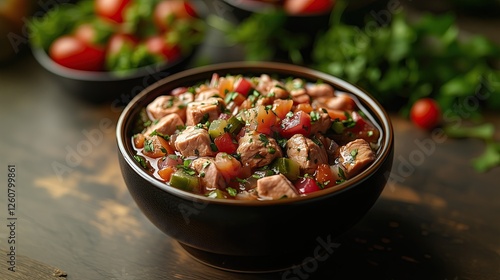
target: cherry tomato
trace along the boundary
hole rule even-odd
[[[281,130],[280,135],[286,138],[290,138],[296,134],[301,134],[308,138],[311,130],[311,120],[310,115],[302,111],[297,111],[292,117],[284,119],[280,122],[280,126]]]
[[[186,1],[180,0],[165,0],[158,3],[155,8],[153,14],[153,19],[155,24],[160,30],[165,31],[169,29],[171,24],[173,20],[178,19],[188,19],[194,16],[195,14],[194,10],[190,4]]]
[[[306,194],[314,192],[321,190],[320,189],[316,182],[313,178],[307,177],[305,178],[301,178],[296,182],[294,183],[295,187],[300,194]]]
[[[330,11],[333,7],[335,0],[285,0],[284,4],[284,8],[287,13],[296,15],[301,14],[309,14],[322,13]]]
[[[229,154],[235,154],[238,147],[239,146],[235,143],[234,143],[230,133],[228,132],[227,132],[219,136],[214,139],[214,142],[220,152],[228,153]]]
[[[178,59],[181,55],[181,51],[179,46],[173,45],[169,45],[164,37],[160,35],[158,35],[147,38],[145,42],[147,48],[150,53],[158,55],[164,57],[167,61]]]
[[[414,103],[411,108],[410,113],[410,118],[415,125],[423,129],[429,130],[434,128],[440,123],[441,117],[441,112],[439,106],[436,101],[430,98],[422,98]]]
[[[120,52],[121,49],[126,45],[130,47],[130,48],[134,48],[137,44],[139,40],[134,36],[130,34],[118,33],[113,35],[110,39],[107,47],[107,51],[108,55],[114,55]]]
[[[54,62],[66,67],[79,70],[94,71],[101,71],[103,68],[105,57],[105,52],[104,48],[88,44],[73,36],[62,36],[55,40],[50,47],[49,51],[49,55]]]
[[[123,23],[124,19],[125,10],[131,1],[132,0],[96,0],[94,8],[97,15],[101,16],[103,18],[108,19],[117,23]]]

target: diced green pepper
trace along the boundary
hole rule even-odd
[[[336,134],[342,134],[345,128],[343,123],[340,121],[337,120],[333,122],[331,128]]]
[[[245,124],[244,122],[239,120],[236,116],[232,116],[232,117],[228,119],[226,129],[226,131],[234,135],[238,134]]]
[[[212,191],[208,194],[209,199],[210,198],[221,199],[229,198],[228,197],[224,192],[219,189],[217,189]]]
[[[211,138],[214,139],[219,136],[225,133],[225,130],[224,130],[227,125],[228,124],[226,120],[221,119],[217,119],[217,120],[212,121],[209,127],[208,132]]]
[[[180,169],[175,172],[172,175],[170,179],[169,184],[174,187],[179,189],[191,192],[198,193],[199,189],[199,185],[200,185],[198,177],[191,175],[187,174],[184,170]]]
[[[299,164],[295,161],[291,159],[287,158],[279,158],[274,162],[273,166],[273,170],[277,171],[282,174],[290,180],[293,181],[297,180],[300,174],[300,169]]]

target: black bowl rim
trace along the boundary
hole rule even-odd
[[[119,152],[129,166],[140,176],[154,186],[175,196],[198,203],[220,204],[246,206],[261,206],[270,205],[307,203],[319,199],[325,199],[358,186],[378,171],[386,160],[390,160],[393,148],[394,134],[390,118],[379,102],[364,90],[341,79],[319,71],[301,66],[277,62],[237,61],[198,67],[182,71],[162,79],[146,88],[131,100],[121,113],[116,126],[116,136]],[[219,71],[237,71],[243,68],[248,72],[253,70],[257,73],[265,73],[269,74],[285,72],[291,76],[306,76],[333,84],[337,88],[341,88],[346,91],[353,94],[359,99],[363,106],[368,106],[373,113],[375,118],[380,119],[379,124],[383,131],[382,141],[375,162],[359,174],[342,184],[324,190],[299,197],[279,200],[260,200],[256,201],[250,200],[214,199],[191,193],[171,187],[150,175],[139,165],[127,151],[125,144],[127,133],[124,129],[130,120],[131,115],[136,108],[138,103],[153,90],[165,84],[194,75],[205,73],[209,74]]]
[[[271,11],[276,10],[281,10],[274,5],[269,3],[266,3],[258,1],[252,1],[230,0],[221,0],[232,7],[248,12],[255,13],[260,13],[271,10]],[[297,14],[292,14],[286,13],[286,16],[292,18],[303,18],[316,17],[321,16],[330,15],[335,5],[335,1],[331,9],[324,12],[315,13]]]
[[[87,82],[116,82],[135,79],[154,74],[155,73],[164,71],[179,65],[193,55],[195,52],[196,47],[188,54],[184,55],[179,58],[169,62],[162,62],[124,71],[88,71],[69,68],[58,64],[52,60],[44,49],[35,46],[31,46],[32,54],[39,64],[47,70],[55,75],[69,79]]]

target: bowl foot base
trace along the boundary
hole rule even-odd
[[[196,260],[206,265],[223,270],[242,273],[268,273],[284,271],[295,267],[299,267],[302,265],[315,259],[323,259],[327,253],[325,252],[321,252],[314,254],[312,250],[296,252],[284,254],[276,254],[264,256],[239,256],[218,254],[209,252],[194,248],[182,243],[179,243],[188,254]]]

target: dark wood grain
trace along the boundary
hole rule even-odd
[[[35,260],[29,258],[21,255],[17,255],[16,258],[16,265],[10,265],[5,261],[0,262],[0,274],[4,280],[29,280],[33,279],[44,280],[62,280],[67,279],[67,273],[60,269]],[[0,254],[4,256],[8,255],[11,251],[0,249]]]

